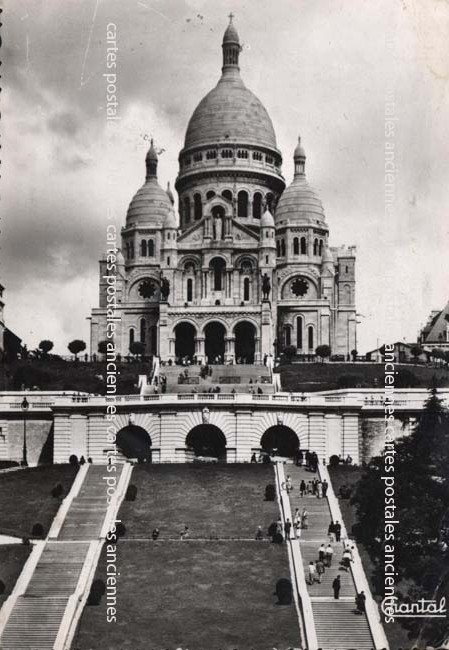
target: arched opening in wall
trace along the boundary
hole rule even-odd
[[[250,278],[246,277],[243,282],[243,300],[245,301],[249,301],[250,299]]]
[[[319,247],[318,252],[319,256],[322,256],[323,248],[323,240],[320,240],[319,243]]]
[[[237,201],[237,216],[241,218],[248,218],[248,193],[242,189],[238,194]]]
[[[226,329],[222,323],[213,321],[215,322],[208,323],[205,328],[205,353],[208,363],[224,363]]]
[[[146,240],[142,240],[141,243],[141,255],[142,257],[146,257],[147,255],[147,244]]]
[[[188,434],[186,438],[186,446],[192,450],[196,458],[211,458],[226,462],[226,439],[224,434],[217,426],[209,424],[200,424],[193,428]]]
[[[192,361],[195,355],[195,346],[196,328],[190,323],[182,322],[175,326],[175,355],[177,360],[187,358]]]
[[[184,222],[186,226],[190,223],[191,217],[190,198],[185,196],[184,201]]]
[[[151,326],[150,329],[150,339],[151,353],[155,355],[159,354],[158,353],[157,344],[157,327],[155,326]]]
[[[297,317],[296,321],[297,327],[297,347],[298,351],[303,349],[303,321],[302,317]]]
[[[236,360],[242,363],[254,363],[255,357],[256,331],[255,326],[251,323],[247,321],[238,322],[234,329],[235,343],[235,352]]]
[[[213,258],[210,263],[210,267],[213,272],[213,291],[222,291],[224,286],[224,275],[226,266],[226,262],[221,258]]]
[[[284,343],[285,347],[287,347],[291,345],[291,327],[290,325],[286,325],[285,327],[284,325]]]
[[[318,253],[318,240],[316,239],[314,240],[313,249],[313,255],[315,255],[315,257]]]
[[[283,238],[281,241],[281,255],[283,258],[286,254],[286,250],[285,241]]]
[[[147,431],[141,427],[131,424],[121,429],[116,436],[116,444],[118,449],[128,458],[135,458],[142,462],[151,462],[151,447],[152,443],[151,438]]]
[[[193,300],[193,282],[192,278],[188,278],[187,280],[186,289],[186,298],[187,302],[192,302]]]
[[[202,202],[201,195],[197,193],[194,196],[194,218],[195,220],[199,220],[203,217]]]
[[[300,242],[300,248],[301,254],[307,254],[307,246],[306,239],[305,237],[301,237]]]
[[[309,351],[313,351],[314,349],[314,330],[313,326],[309,326],[308,329],[308,347]]]
[[[140,342],[145,343],[146,337],[146,322],[145,318],[142,318],[140,321]]]
[[[280,240],[277,240],[276,243],[277,257],[280,257],[281,255],[281,249]]]
[[[262,214],[262,194],[258,192],[256,192],[253,197],[252,214],[253,218],[258,219],[260,219]]]
[[[147,252],[148,256],[153,257],[155,253],[154,248],[154,241],[153,239],[149,239],[147,245]]]
[[[343,289],[342,302],[344,304],[350,304],[351,302],[351,289],[349,285],[344,285]]]
[[[135,341],[135,329],[133,328],[132,327],[129,331],[129,348]]]
[[[293,253],[294,255],[298,255],[299,253],[299,241],[298,237],[295,237],[293,240]]]
[[[275,425],[266,430],[261,439],[260,445],[267,453],[289,458],[294,457],[300,447],[300,442],[298,436],[291,428],[284,425]]]
[[[213,198],[216,194],[215,191],[211,190],[209,190],[206,194],[206,199],[209,200]]]
[[[223,198],[231,202],[232,202],[233,198],[233,195],[231,191],[229,190],[223,190],[221,194]]]

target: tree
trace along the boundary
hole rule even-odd
[[[134,355],[143,357],[143,356],[145,352],[145,347],[144,343],[138,341],[134,341],[136,342],[131,343],[129,347],[130,352]]]
[[[329,345],[324,344],[318,346],[315,351],[316,355],[321,358],[322,362],[324,362],[324,359],[330,357],[331,353],[331,349]]]
[[[417,361],[419,356],[423,353],[423,348],[420,346],[416,344],[411,347],[411,353],[414,358],[415,362]]]
[[[40,341],[39,346],[38,346],[42,353],[45,358],[49,352],[53,349],[54,345],[54,343],[50,340],[44,340]]]
[[[284,356],[289,364],[290,362],[291,364],[293,357],[297,354],[297,350],[296,346],[292,345],[288,345],[284,350]]]
[[[98,352],[101,354],[106,354],[107,352],[108,341],[104,340],[103,340],[98,343]]]
[[[358,352],[357,349],[353,349],[352,351],[351,349],[351,353],[353,361],[354,363],[357,359]]]
[[[75,355],[75,359],[77,360],[78,359],[77,355],[86,349],[86,344],[84,341],[75,339],[68,344],[68,348],[71,353]]]

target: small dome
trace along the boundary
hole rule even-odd
[[[168,214],[172,210],[172,205],[167,194],[159,185],[155,177],[151,177],[145,183],[137,192],[133,198],[129,206],[126,219],[127,225],[134,223],[145,224],[150,223],[155,226],[161,228]]]
[[[163,226],[166,229],[177,229],[177,222],[175,213],[173,209],[170,209],[165,219]]]
[[[237,31],[231,19],[231,20],[224,34],[223,40],[223,44],[230,43],[240,44],[239,36]]]
[[[275,216],[276,225],[300,222],[309,225],[316,225],[318,221],[320,225],[326,225],[325,220],[325,215],[323,206],[315,191],[308,182],[304,174],[296,175],[291,184],[282,194],[277,205]]]
[[[271,213],[268,208],[267,208],[262,216],[261,221],[260,223],[261,227],[267,227],[274,228],[275,226],[273,215]]]
[[[125,259],[121,250],[122,249],[117,249],[116,254],[116,258],[117,266],[124,266],[125,264]]]
[[[322,259],[323,264],[327,263],[334,264],[334,258],[332,253],[329,247],[327,245],[324,250],[323,256]]]
[[[304,158],[305,160],[306,156],[305,151],[301,143],[301,137],[298,137],[298,142],[294,151],[294,159],[300,158]]]

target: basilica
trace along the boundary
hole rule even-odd
[[[200,101],[189,122],[183,147],[179,154],[179,172],[174,186],[178,195],[178,210],[170,186],[165,191],[157,181],[158,156],[153,142],[147,154],[145,182],[132,199],[121,234],[121,249],[117,257],[116,282],[118,325],[116,337],[116,350],[125,357],[135,341],[144,344],[146,353],[174,363],[187,356],[191,361],[256,363],[271,355],[278,356],[288,346],[296,346],[299,355],[313,355],[318,345],[329,345],[333,355],[348,357],[356,347],[355,270],[355,250],[353,246],[336,248],[329,245],[329,231],[322,203],[306,177],[306,154],[299,138],[294,153],[294,179],[287,188],[282,172],[282,160],[272,122],[263,104],[245,85],[240,74],[239,60],[241,49],[239,36],[231,18],[222,42],[223,58],[222,74],[216,86]],[[97,352],[99,343],[106,339],[107,313],[107,262],[105,258],[100,263],[99,307],[92,310],[91,327],[91,352]]]

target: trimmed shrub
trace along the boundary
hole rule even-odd
[[[274,501],[276,497],[276,490],[274,484],[268,484],[265,489],[265,500],[268,501]]]
[[[273,543],[278,544],[282,544],[284,540],[284,539],[281,533],[276,532],[273,536],[272,539]]]
[[[123,537],[126,533],[126,529],[125,525],[121,522],[119,522],[116,527],[116,534],[117,538]]]
[[[43,525],[39,523],[35,523],[32,528],[31,535],[31,537],[36,538],[40,538],[44,537],[44,529]]]
[[[340,461],[339,456],[335,455],[333,455],[330,457],[329,464],[331,467],[338,467],[340,463]]]
[[[128,501],[135,501],[137,494],[137,488],[136,486],[131,484],[132,485],[129,485],[126,492],[125,499]]]
[[[69,458],[69,463],[70,465],[78,467],[79,463],[78,458],[75,454],[72,454]]]
[[[339,498],[344,499],[350,499],[351,495],[352,495],[353,489],[352,487],[345,484],[340,487],[339,492]]]
[[[278,604],[283,605],[291,605],[292,601],[293,591],[291,581],[285,578],[283,578],[277,581],[276,588],[276,594],[278,598]]]
[[[276,533],[277,529],[277,524],[274,522],[270,524],[270,525],[268,528],[268,536],[272,538],[273,538]]]
[[[61,483],[58,483],[52,488],[51,493],[52,497],[56,498],[60,498],[62,496],[63,492],[63,487]]]
[[[101,579],[97,579],[93,581],[87,601],[87,605],[93,606],[97,606],[100,604],[102,596],[103,596],[106,590],[105,583]]]

